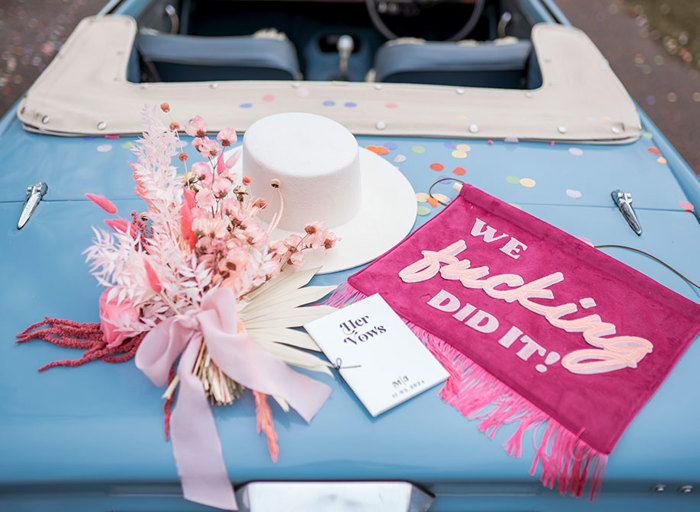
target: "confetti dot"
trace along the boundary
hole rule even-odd
[[[467,153],[463,151],[459,150],[456,150],[451,153],[451,155],[455,158],[462,159],[467,157]]]
[[[366,147],[366,149],[374,153],[379,155],[383,155],[389,153],[389,151],[386,147],[370,145]]]
[[[461,120],[466,120],[467,118],[467,116],[463,115],[458,115],[457,114],[456,119]]]
[[[694,92],[692,95],[692,100],[695,102],[700,102],[700,92]]]
[[[427,200],[428,203],[434,208],[438,206],[438,200],[433,197],[428,197]]]
[[[421,154],[425,153],[426,149],[426,148],[422,146],[417,145],[411,147],[411,151],[417,154]]]
[[[102,144],[104,145],[100,145],[96,148],[98,152],[108,152],[112,150],[112,145],[110,144]]]
[[[523,187],[530,188],[534,187],[536,184],[535,180],[534,180],[530,178],[522,178],[519,182]]]
[[[275,100],[275,96],[271,94],[267,94],[262,97],[262,100],[266,102],[271,102]]]
[[[458,166],[453,169],[452,173],[456,175],[462,175],[466,174],[466,170],[462,167]]]
[[[519,184],[520,182],[520,178],[513,176],[506,176],[505,180],[509,183],[512,184]]]
[[[471,151],[471,147],[469,145],[465,144],[458,144],[456,147],[456,149],[464,152],[468,152]]]
[[[383,144],[383,145],[390,150],[394,150],[398,148],[398,144],[393,142],[388,142]]]
[[[572,198],[578,198],[582,197],[582,192],[578,190],[572,189],[566,189],[566,195]]]
[[[685,211],[692,212],[694,211],[694,205],[691,203],[687,201],[679,201],[679,206],[685,210]]]
[[[649,132],[642,132],[641,136],[647,139],[651,139],[652,138],[652,134]]]
[[[663,157],[660,157],[656,159],[657,162],[661,164],[665,164],[667,163],[667,159]]]
[[[447,203],[451,200],[445,195],[440,193],[435,193],[431,195],[434,197],[433,198],[443,203]]]
[[[308,97],[310,93],[309,89],[305,87],[298,87],[300,88],[296,89],[296,94],[300,97]]]
[[[108,134],[104,136],[106,140],[107,139],[119,139],[120,137],[120,135],[118,134]]]
[[[426,216],[430,214],[432,210],[428,207],[423,205],[419,205],[418,207],[417,205],[417,214],[421,216]]]
[[[398,107],[397,103],[389,102],[385,104],[385,107],[388,108],[393,109]]]
[[[444,170],[444,165],[443,165],[440,163],[432,163],[430,166],[431,169],[435,171],[440,171]]]
[[[253,104],[251,103],[243,103],[238,106],[241,108],[252,108]]]
[[[489,140],[486,142],[490,145],[493,145],[493,140]]]
[[[348,108],[353,108],[357,106],[357,103],[355,102],[348,102],[344,103],[344,106]]]
[[[120,146],[125,149],[130,149],[134,147],[134,146],[133,142],[125,142]]]
[[[655,147],[649,147],[648,150],[651,153],[655,155],[660,155],[661,153],[659,149]]]
[[[428,197],[429,197],[427,193],[421,192],[415,194],[416,196],[416,200],[419,202],[427,202]]]
[[[581,148],[575,148],[575,147],[569,149],[569,153],[575,156],[579,156],[583,155],[583,150],[579,149]]]
[[[519,141],[520,140],[516,137],[510,136],[504,138],[504,142],[509,143],[518,143]]]
[[[331,100],[327,100],[322,103],[323,106],[331,107],[335,105],[335,102]]]
[[[581,237],[578,237],[579,240],[587,244],[587,245],[594,246],[594,244],[589,239]]]
[[[676,93],[674,92],[669,92],[666,97],[667,101],[671,103],[675,103],[678,99],[678,97]]]
[[[406,161],[407,157],[406,156],[402,154],[398,154],[394,159],[394,162],[397,163],[401,163],[405,161]]]
[[[456,142],[452,141],[445,141],[443,145],[448,148],[451,149],[457,149],[457,145]]]

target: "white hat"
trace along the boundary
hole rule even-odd
[[[279,180],[284,203],[283,213],[277,228],[272,234],[271,239],[281,239],[292,233],[303,234],[305,225],[317,220],[342,239],[329,251],[315,250],[306,252],[304,268],[322,267],[319,273],[329,273],[347,269],[369,262],[399,243],[411,231],[416,215],[415,192],[408,181],[395,166],[370,151],[359,148],[354,136],[342,125],[326,117],[307,113],[281,113],[262,118],[252,124],[244,135],[242,157],[235,170],[249,176],[252,197],[263,197],[269,205],[264,212],[268,221],[280,207],[277,195],[269,183],[274,179]]]

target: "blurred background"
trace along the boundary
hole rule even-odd
[[[700,0],[555,0],[572,23],[586,32],[610,62],[612,67],[631,95],[670,140],[695,172],[700,175],[700,23]],[[98,12],[106,0],[0,0],[0,115],[5,113],[20,97],[52,59],[80,19]]]

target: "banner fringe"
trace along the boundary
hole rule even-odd
[[[581,432],[573,433],[449,344],[409,321],[403,319],[405,323],[446,369],[450,376],[440,393],[441,398],[456,409],[469,420],[480,421],[478,429],[492,440],[503,425],[517,424],[516,431],[501,445],[511,457],[521,457],[522,445],[526,433],[532,430],[532,441],[535,451],[529,474],[535,477],[538,467],[542,468],[540,480],[545,487],[552,489],[556,486],[561,493],[581,497],[588,482],[588,498],[595,503],[600,493],[602,480],[608,456],[594,449],[580,439]],[[323,304],[338,308],[368,297],[348,283],[342,283]]]

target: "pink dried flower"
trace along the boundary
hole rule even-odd
[[[288,262],[291,265],[295,267],[300,267],[303,263],[304,259],[304,255],[301,251],[297,251],[292,253],[289,257]]]
[[[216,204],[216,200],[211,190],[206,188],[198,191],[195,197],[196,197],[197,206],[201,208],[208,208],[213,206]]]
[[[160,105],[161,110],[165,113],[167,113],[170,111],[170,107],[168,103],[166,102],[165,102]]]
[[[324,243],[327,237],[328,231],[318,222],[313,222],[305,226],[305,232],[307,233],[306,240],[307,244],[314,248],[323,246]]]
[[[162,289],[162,286],[157,274],[148,261],[148,260],[144,259],[144,266],[149,284],[155,293],[160,293]]]
[[[203,162],[197,162],[192,165],[192,173],[196,176],[198,180],[203,181],[207,181],[207,182],[211,180],[213,175],[211,168],[207,163]]]
[[[247,176],[243,176],[242,181],[244,185],[249,185],[251,182],[251,178]]]
[[[263,209],[267,207],[267,202],[262,198],[258,198],[253,204],[254,207],[261,209]]]
[[[337,242],[341,240],[341,239],[334,234],[335,233],[329,231],[326,236],[326,238],[323,243],[323,245],[324,249],[328,250],[334,247]]]
[[[139,310],[126,300],[119,302],[114,299],[108,301],[107,298],[109,293],[112,288],[107,288],[102,293],[99,300],[100,319],[101,329],[103,333],[104,340],[109,348],[119,346],[125,340],[139,333],[130,328],[138,322],[139,318]]]
[[[302,240],[301,236],[295,234],[291,234],[285,238],[283,242],[284,244],[288,249],[297,250]]]
[[[117,208],[113,203],[103,196],[90,193],[86,193],[85,197],[92,201],[99,206],[108,213],[113,214],[117,213]]]
[[[208,138],[204,138],[202,144],[200,148],[200,152],[207,158],[211,158],[215,157],[218,153],[222,151],[221,146],[215,141]]]
[[[183,152],[178,155],[179,160],[184,162],[185,161],[188,159],[188,154]]]
[[[189,135],[193,137],[205,137],[207,130],[207,126],[203,119],[199,116],[195,116],[190,122],[185,125],[185,132]]]
[[[171,122],[169,126],[169,129],[175,131],[179,130],[180,128],[180,127],[179,123],[175,122]]]
[[[232,183],[228,179],[219,177],[214,179],[214,182],[212,186],[212,191],[215,197],[219,199],[225,198],[228,194],[232,187]]]
[[[233,144],[237,141],[237,135],[235,130],[231,128],[225,128],[217,134],[217,140],[221,142],[221,145],[225,147],[229,146]]]
[[[201,148],[203,143],[203,139],[199,137],[195,137],[192,142],[192,146],[199,152],[201,152]]]

